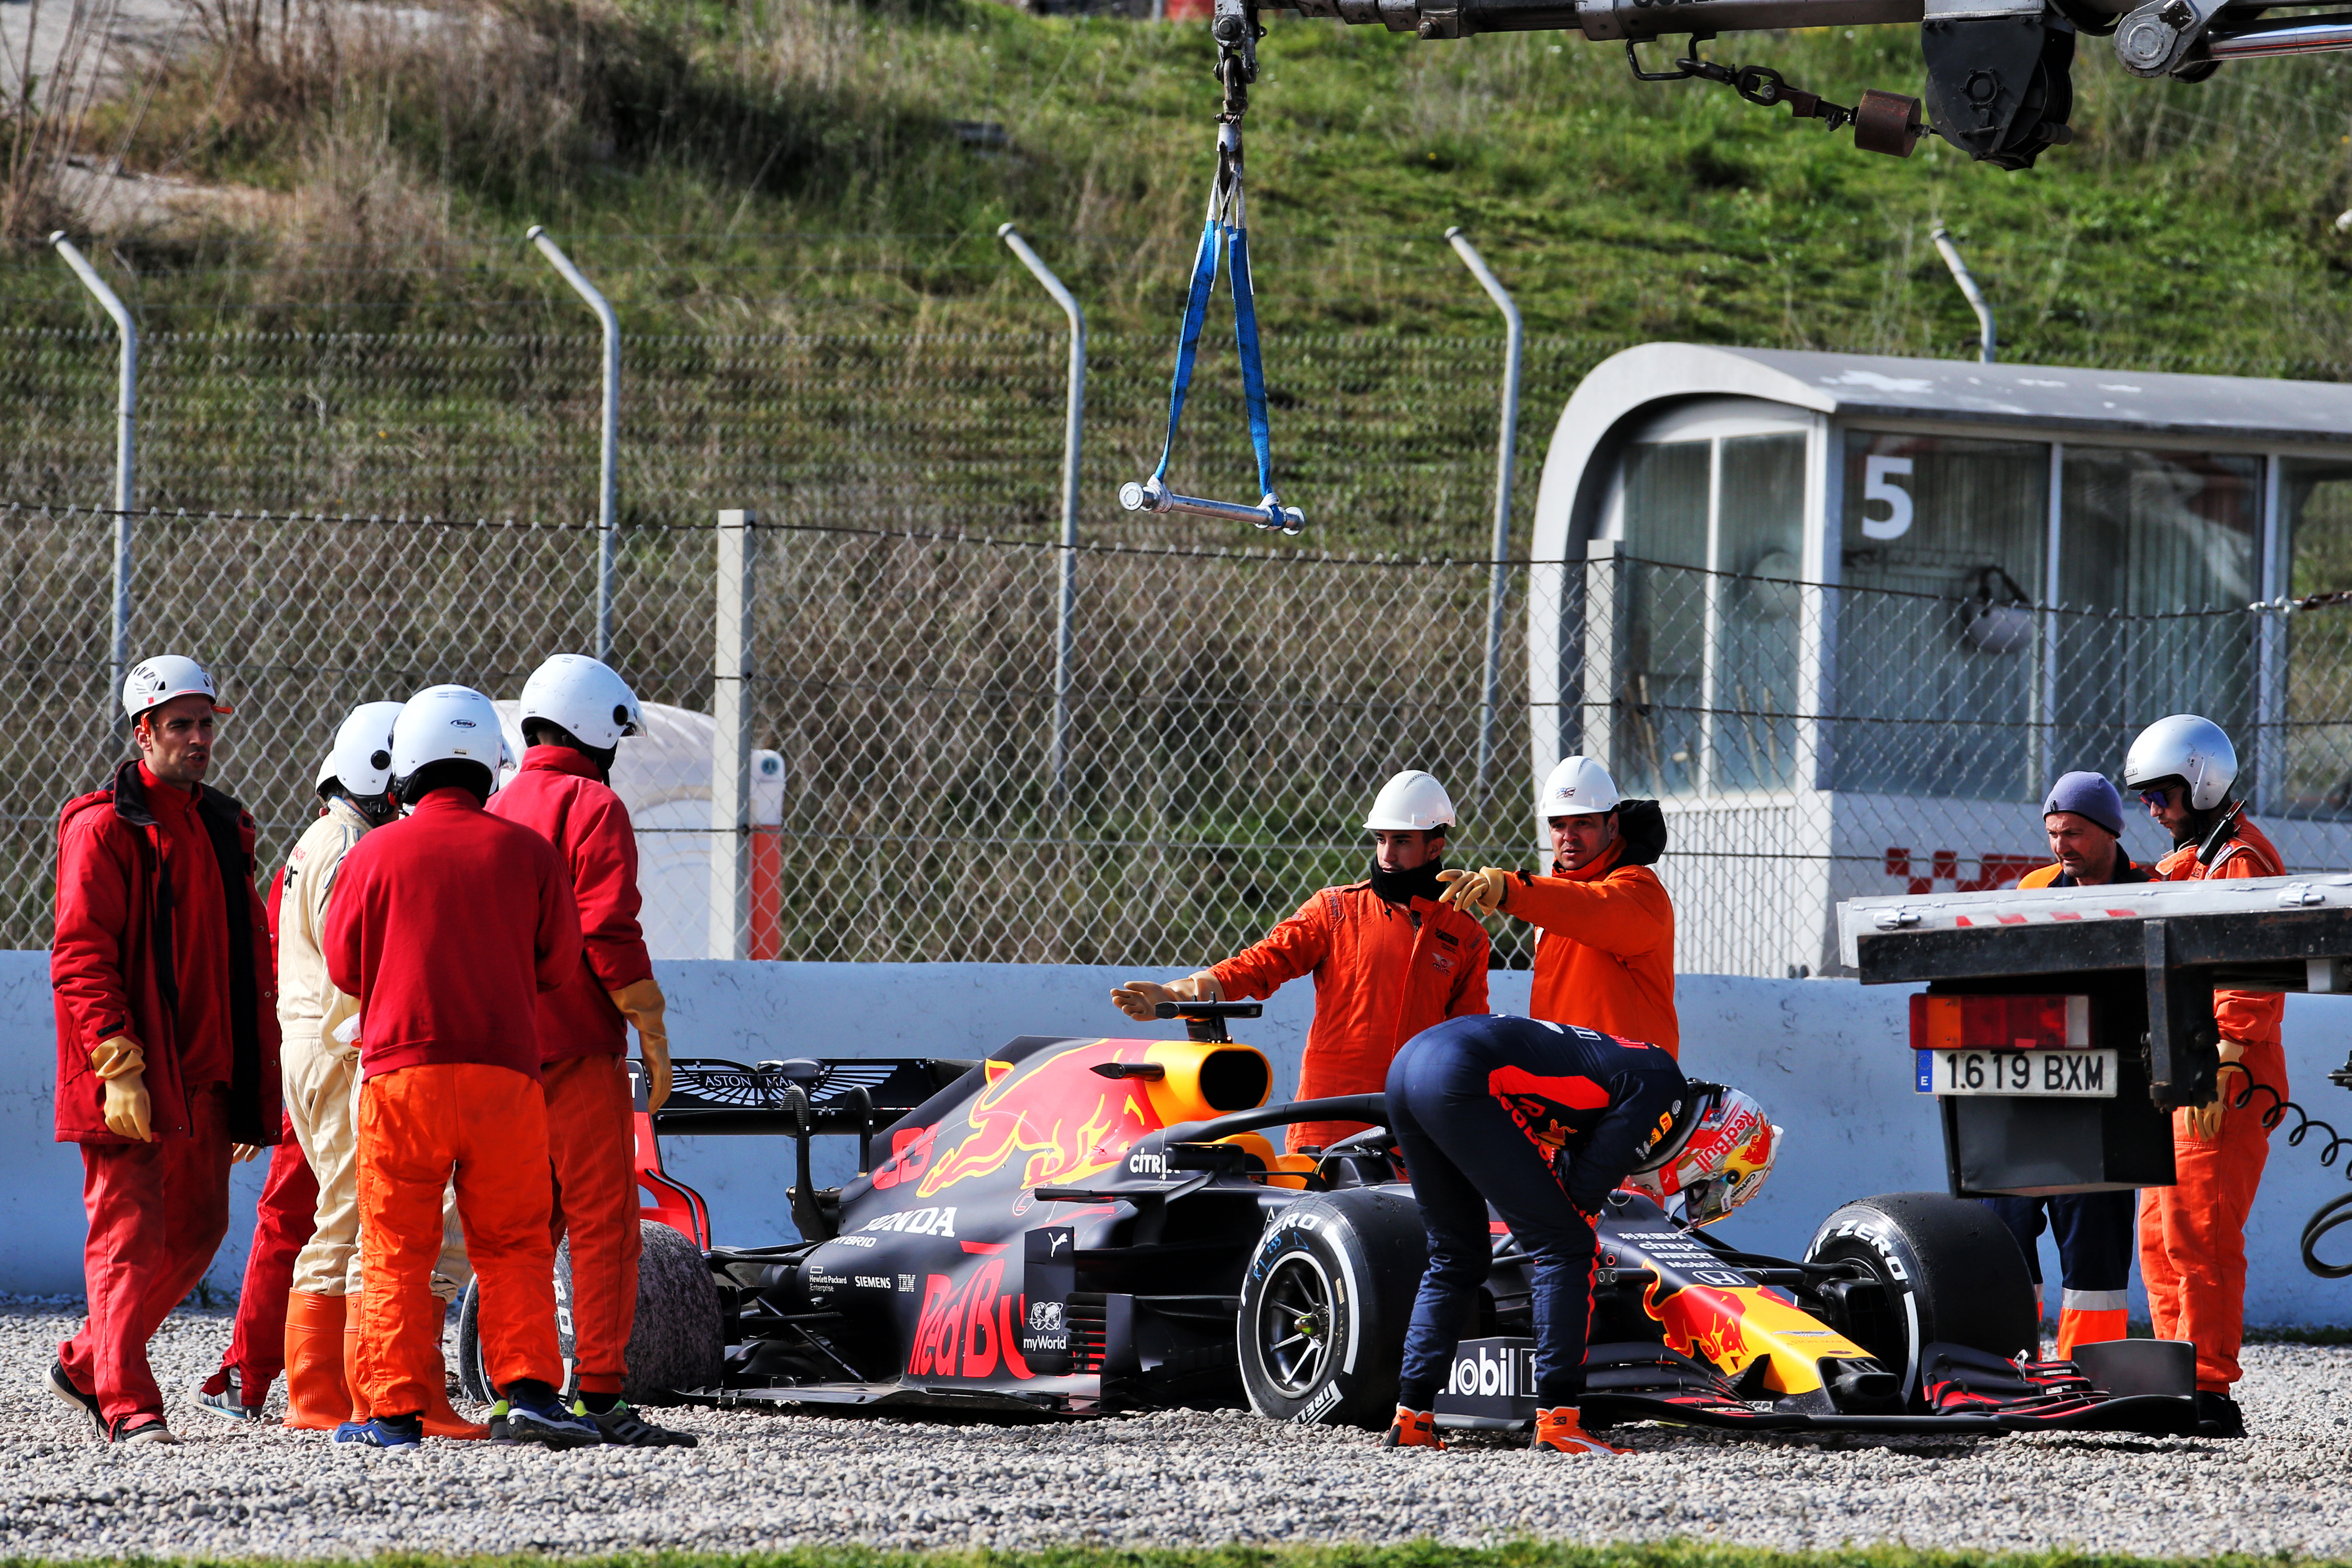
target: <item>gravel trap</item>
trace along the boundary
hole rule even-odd
[[[1654,1426],[1618,1430],[1636,1457],[1617,1462],[1543,1458],[1475,1437],[1441,1455],[1381,1452],[1366,1432],[1283,1426],[1230,1410],[1001,1426],[674,1408],[659,1418],[700,1436],[698,1450],[571,1452],[432,1441],[418,1455],[387,1456],[268,1426],[247,1429],[192,1410],[175,1395],[217,1363],[231,1327],[225,1311],[183,1310],[166,1321],[152,1350],[182,1445],[110,1449],[39,1385],[58,1342],[79,1321],[68,1308],[21,1304],[0,1311],[8,1374],[0,1389],[0,1552],[32,1556],[368,1554],[382,1552],[586,1553],[663,1548],[733,1551],[807,1544],[1030,1548],[1065,1542],[1175,1546],[1344,1540],[1484,1543],[1526,1535],[1592,1542],[1671,1537],[1801,1549],[1885,1542],[1982,1550],[2077,1549],[2156,1555],[2352,1554],[2352,1504],[2341,1458],[2352,1438],[2352,1348],[2250,1345],[2240,1395],[2256,1436],[2242,1443],[2097,1436],[1887,1441],[1833,1436],[1747,1439]]]

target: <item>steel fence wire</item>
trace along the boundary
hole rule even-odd
[[[1528,704],[1528,574],[1564,569],[1510,563],[1497,766],[1483,795],[1475,786],[1488,563],[1326,557],[1283,551],[1090,545],[1076,552],[1072,671],[1059,696],[1053,667],[1062,552],[1039,541],[835,525],[761,524],[755,547],[750,744],[781,753],[782,805],[761,825],[742,950],[784,959],[1094,963],[1157,970],[1210,962],[1253,941],[1320,887],[1359,879],[1368,860],[1360,816],[1383,780],[1405,766],[1435,772],[1464,811],[1449,859],[1541,869],[1528,765],[1531,715],[1667,805],[1674,841],[1660,868],[1677,900],[1685,972],[1769,973],[1823,966],[1829,910],[1843,896],[2004,886],[2042,858],[2037,803],[2051,776],[2075,767],[2115,773],[2132,734],[2163,711],[2206,710],[2237,737],[2253,809],[2299,868],[2352,863],[2344,611],[2237,605],[2150,615],[2023,603],[2008,590],[1855,587],[1619,557],[1568,568],[1559,613],[1572,633],[1559,711]],[[509,699],[539,661],[593,636],[594,528],[247,512],[135,517],[132,652],[186,651],[208,663],[238,711],[225,723],[215,777],[255,812],[271,866],[310,818],[317,757],[350,706],[454,679]],[[50,932],[56,809],[127,754],[107,647],[114,516],[19,504],[0,510],[9,691],[0,752],[0,941],[39,948]],[[712,523],[625,526],[617,549],[616,661],[645,700],[681,710],[688,761],[640,815],[652,929],[672,957],[706,952],[710,856],[733,837],[709,826],[716,533]],[[1530,963],[1532,931],[1498,921],[1496,962]],[[2166,848],[2134,812],[2126,848],[2147,861]],[[1055,772],[1057,702],[1069,743]]]

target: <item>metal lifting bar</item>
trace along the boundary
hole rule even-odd
[[[1997,362],[1997,339],[1992,309],[1945,226],[1939,223],[1931,230],[1931,239],[1976,315],[1979,325],[1979,363],[1992,363]]]
[[[62,230],[50,235],[50,243],[117,325],[121,345],[119,357],[117,458],[113,507],[115,526],[110,646],[112,685],[103,710],[110,728],[121,723],[119,702],[129,666],[133,522],[131,514],[135,504],[135,441],[139,342],[137,328],[125,305]]]
[[[1486,795],[1499,689],[1510,536],[1511,490],[1514,478],[1517,416],[1521,380],[1524,335],[1522,319],[1512,298],[1460,226],[1447,228],[1445,237],[1502,313],[1507,324],[1506,358],[1501,400],[1490,573],[1488,624],[1475,776],[1475,796],[1483,808]]]
[[[1009,222],[999,226],[998,234],[1066,312],[1070,327],[1065,439],[1062,531],[1060,544],[1054,686],[1055,704],[1051,739],[1050,773],[1057,802],[1064,798],[1067,766],[1073,647],[1081,452],[1087,354],[1087,331],[1082,308],[1067,289]]]
[[[604,361],[596,631],[596,658],[610,664],[613,652],[614,603],[616,543],[616,473],[621,344],[618,319],[608,301],[539,225],[532,225],[524,237],[535,246],[596,314],[604,332]]]

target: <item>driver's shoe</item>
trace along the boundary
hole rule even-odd
[[[1532,1448],[1537,1451],[1548,1450],[1568,1455],[1620,1456],[1630,1454],[1632,1450],[1612,1446],[1594,1437],[1581,1428],[1579,1409],[1571,1405],[1538,1411]]]
[[[1434,1427],[1433,1412],[1416,1412],[1399,1405],[1391,1426],[1382,1437],[1381,1447],[1391,1449],[1416,1447],[1442,1450],[1446,1447]]]

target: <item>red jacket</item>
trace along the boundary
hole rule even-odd
[[[1593,864],[1575,872],[1557,866],[1550,877],[1518,876],[1507,889],[1504,911],[1539,927],[1529,1008],[1535,1018],[1591,1028],[1622,1039],[1657,1045],[1671,1055],[1679,1055],[1679,1027],[1675,1004],[1674,913],[1669,896],[1649,866],[1619,864],[1622,848],[1612,848]]]
[[[538,1079],[537,994],[561,986],[580,965],[581,936],[571,881],[553,846],[530,830],[489,816],[465,790],[433,790],[406,817],[365,834],[343,858],[329,909],[323,948],[331,981],[361,1002],[362,1075],[368,1079],[425,1064],[471,1063],[499,1066]]]
[[[1480,923],[1446,905],[1417,897],[1401,910],[1362,884],[1321,889],[1258,943],[1210,969],[1229,1000],[1263,999],[1291,980],[1312,973],[1316,989],[1315,1011],[1301,1062],[1299,1099],[1382,1091],[1391,1060],[1405,1040],[1448,1018],[1488,1012],[1489,939]],[[1290,1147],[1326,1146],[1360,1123],[1303,1123],[1291,1130]]]
[[[537,1017],[541,1064],[596,1054],[625,1054],[626,1024],[608,994],[650,976],[653,970],[638,918],[637,847],[628,811],[617,794],[597,778],[596,763],[568,746],[543,745],[529,748],[518,774],[491,798],[488,808],[493,815],[532,829],[555,846],[568,867],[575,894],[583,944],[583,960],[561,987],[538,997]]]
[[[173,957],[175,921],[209,921],[226,928],[229,1015],[227,1135],[236,1143],[274,1144],[280,1126],[279,1041],[267,911],[251,879],[257,832],[253,820],[233,798],[200,785],[193,807],[211,843],[224,900],[220,909],[175,909],[168,861],[175,841],[157,823],[142,766],[126,761],[108,787],[76,798],[61,811],[58,832],[56,918],[51,964],[58,1052],[56,1121],[58,1142],[129,1143],[104,1127],[102,1084],[89,1066],[89,1053],[103,1039],[128,1034],[143,1047],[152,1130],[159,1138],[189,1136],[191,1125]]]

